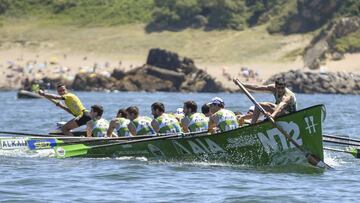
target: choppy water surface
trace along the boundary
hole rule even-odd
[[[70,159],[60,160],[36,154],[24,154],[1,151],[0,156],[0,202],[7,202],[250,202],[310,202],[315,201],[340,202],[359,201],[360,160],[354,158],[349,155],[327,152],[325,161],[336,169],[322,172],[310,168],[286,167],[272,167],[254,168],[246,166],[237,166],[221,164],[195,163],[168,163],[150,162],[140,159]],[[150,115],[150,105],[156,101],[163,101],[168,111],[173,111],[182,106],[182,102],[192,98],[201,105],[215,96],[221,96],[229,108],[235,110],[246,111],[251,104],[243,94],[198,94],[164,93],[77,93],[87,108],[96,103],[104,105],[105,111],[104,117],[111,119],[119,108],[137,104],[140,108],[142,114]],[[17,100],[14,92],[0,93],[1,108],[0,121],[0,130],[5,131],[26,131],[34,133],[46,133],[54,128],[57,121],[71,119],[68,115],[45,100]],[[303,108],[316,104],[325,104],[327,109],[327,115],[324,128],[325,133],[332,134],[343,134],[359,138],[360,108],[358,104],[360,96],[324,95],[297,95],[299,107]],[[272,95],[256,94],[255,97],[260,101],[273,101]]]

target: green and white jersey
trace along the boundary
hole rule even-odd
[[[130,120],[125,118],[117,118],[115,119],[117,126],[116,124],[116,129],[115,127],[118,136],[121,137],[126,136],[130,136],[130,131],[129,133],[128,125],[130,122]]]
[[[204,114],[200,113],[194,113],[189,116],[185,116],[185,117],[183,120],[185,125],[191,133],[192,132],[198,132],[207,131],[208,129],[208,122],[209,120]]]
[[[159,133],[178,133],[182,132],[179,121],[177,120],[175,116],[169,114],[163,113],[163,114],[155,119],[159,126]]]
[[[107,135],[107,130],[109,127],[109,122],[106,120],[102,118],[98,120],[93,120],[92,123],[93,121],[92,133],[93,137],[106,137]]]
[[[134,126],[136,130],[136,135],[151,135],[155,134],[155,132],[151,125],[151,123],[152,119],[150,117],[142,116],[137,118],[130,122],[134,125]]]
[[[238,122],[236,116],[232,111],[224,109],[221,109],[215,113],[214,116],[216,125],[220,130],[222,132],[238,128]]]

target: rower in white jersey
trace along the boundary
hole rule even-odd
[[[139,111],[138,107],[134,106],[131,106],[126,109],[126,110],[128,118],[130,121],[128,128],[132,136],[141,135],[155,135],[155,132],[151,125],[152,118],[145,116],[139,116]]]
[[[209,124],[209,132],[214,133],[217,129],[223,132],[230,130],[232,130],[238,128],[238,123],[236,115],[231,111],[224,108],[226,106],[225,105],[222,99],[218,97],[214,97],[210,103],[210,110],[212,114],[210,117]]]
[[[197,110],[197,105],[195,101],[186,101],[185,103],[184,101],[183,111],[185,115],[185,116],[181,121],[181,125],[184,132],[203,132],[208,130],[208,118],[202,113],[198,113]]]
[[[107,131],[107,136],[110,137],[119,137],[130,136],[130,131],[129,133],[128,125],[130,124],[130,120],[128,119],[127,118],[127,113],[125,109],[120,109],[117,113],[117,117],[112,120],[111,121],[109,127]],[[116,132],[113,131],[116,130]]]
[[[156,102],[151,105],[152,114],[154,118],[151,123],[152,126],[155,131],[155,132],[163,134],[176,133],[181,133],[182,131],[179,121],[177,120],[175,116],[171,115],[172,114],[165,113],[165,108],[164,104],[159,102]]]
[[[103,107],[100,105],[93,105],[92,107],[91,105],[90,117],[91,115],[91,120],[87,122],[87,130],[86,128],[87,133],[87,137],[106,137],[107,130],[109,127],[109,122],[106,120],[102,118],[103,111]]]

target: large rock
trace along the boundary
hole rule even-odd
[[[360,94],[360,75],[356,75],[351,73],[337,72],[318,72],[312,71],[292,70],[292,71],[280,73],[272,76],[270,79],[265,82],[265,84],[273,84],[276,78],[283,77],[287,82],[287,86],[293,91],[299,93],[314,93],[337,94]]]
[[[126,72],[119,70],[114,70],[110,77],[105,76],[92,73],[87,73],[77,74],[72,84],[72,88],[76,90],[90,91],[105,90],[136,91],[168,91],[172,92],[176,91],[191,92],[215,92],[230,91],[204,71],[197,68],[195,65],[193,60],[189,58],[181,58],[175,53],[160,49],[153,49],[150,50],[146,64],[142,66]]]
[[[329,53],[337,59],[342,58],[340,53],[336,52],[335,45],[335,40],[357,31],[360,30],[360,17],[356,16],[357,17],[344,18],[334,21],[317,36],[313,40],[310,45],[306,48],[304,56],[304,62],[305,66],[311,69],[319,69],[321,61],[325,59],[327,53]]]

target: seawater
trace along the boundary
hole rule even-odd
[[[153,162],[140,158],[98,159],[67,159],[61,160],[49,157],[52,151],[45,151],[41,154],[33,153],[13,152],[2,150],[0,154],[0,202],[312,202],[316,201],[327,202],[357,202],[359,198],[360,160],[346,154],[325,152],[325,161],[332,166],[334,170],[319,171],[306,167],[302,168],[298,166],[270,167],[255,168],[248,166],[229,165],[220,163],[209,163]],[[109,119],[115,116],[118,109],[127,107],[131,105],[138,105],[142,115],[150,115],[150,106],[153,102],[160,101],[164,103],[167,111],[175,111],[185,100],[195,100],[200,106],[216,96],[222,97],[230,110],[245,112],[252,104],[243,94],[173,93],[136,93],[130,92],[110,93],[76,92],[87,108],[94,104],[102,104],[105,110],[104,117]],[[54,129],[56,122],[68,120],[72,117],[46,100],[16,100],[16,92],[1,92],[0,97],[0,131],[15,131],[37,133],[46,133]],[[323,95],[317,94],[311,95],[297,94],[298,108],[305,108],[317,104],[325,104],[327,111],[324,127],[324,134],[346,135],[360,139],[359,126],[360,122],[360,108],[358,104],[360,96],[342,95]],[[258,101],[274,101],[273,96],[268,94],[253,94]]]

